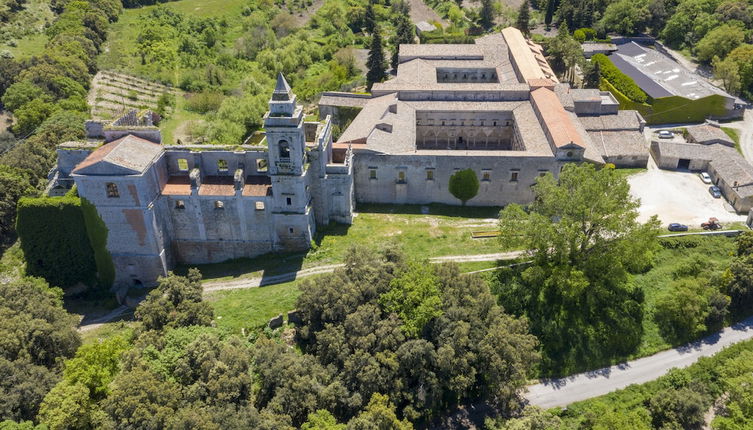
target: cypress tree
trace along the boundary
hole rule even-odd
[[[398,62],[398,53],[400,44],[409,44],[414,42],[415,36],[415,32],[414,27],[410,19],[407,15],[399,15],[397,19],[396,31],[396,35],[393,39],[394,42],[391,61],[391,66],[393,70],[397,68]]]
[[[367,90],[370,91],[374,83],[382,81],[386,76],[385,60],[382,45],[381,35],[377,29],[373,34],[367,61],[368,72],[367,73]]]
[[[530,13],[529,2],[528,0],[524,0],[520,7],[517,20],[516,27],[526,36],[530,36],[529,20],[530,22]]]
[[[599,88],[601,75],[600,64],[598,61],[592,61],[584,77],[584,88]]]
[[[487,30],[494,26],[494,12],[492,0],[481,0],[480,22],[483,28]]]
[[[369,2],[366,9],[365,18],[365,28],[368,34],[374,34],[376,27],[376,18],[374,10],[371,2]]]

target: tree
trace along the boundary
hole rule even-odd
[[[18,109],[25,104],[35,99],[45,96],[43,90],[39,87],[28,81],[20,81],[9,86],[2,97],[2,103],[7,110],[14,111]]]
[[[491,29],[494,25],[495,17],[495,13],[493,4],[493,0],[481,0],[481,7],[479,15],[481,26],[486,30]]]
[[[456,172],[450,177],[448,189],[452,195],[461,201],[463,206],[467,203],[466,202],[476,196],[478,192],[480,184],[475,172],[471,169],[464,169]]]
[[[379,31],[375,31],[372,36],[370,48],[368,55],[367,64],[368,71],[366,76],[367,80],[367,90],[370,91],[374,83],[380,82],[384,80],[386,76],[386,69],[381,37]]]
[[[10,238],[15,225],[16,211],[16,204],[21,197],[33,195],[37,190],[32,184],[32,180],[30,172],[2,164],[0,164],[0,235],[5,238]]]
[[[712,63],[714,71],[714,76],[718,79],[722,81],[723,86],[726,91],[732,94],[738,94],[741,87],[741,82],[739,70],[737,63],[733,60],[729,58],[722,60],[717,56],[714,56]]]
[[[709,63],[716,55],[723,59],[734,49],[743,43],[745,39],[744,31],[738,25],[730,24],[724,24],[709,31],[698,43],[695,47],[696,56],[700,62]]]
[[[518,271],[501,271],[496,289],[505,308],[518,315],[527,315],[546,355],[545,367],[560,371],[572,371],[584,361],[629,354],[641,342],[642,292],[634,289],[628,281],[628,273],[644,270],[650,265],[658,245],[656,239],[659,223],[655,217],[643,225],[637,221],[638,202],[630,196],[628,183],[609,166],[598,170],[592,165],[567,164],[557,180],[550,174],[540,178],[534,188],[535,198],[527,213],[519,205],[508,205],[500,214],[501,241],[505,246],[528,250],[532,258],[532,266]]]
[[[652,422],[655,428],[672,428],[695,429],[701,428],[704,422],[704,414],[708,408],[704,401],[703,396],[697,392],[689,388],[674,389],[670,388],[656,392],[649,400],[648,408],[652,416]]]
[[[380,302],[386,311],[396,313],[403,322],[403,330],[408,337],[417,337],[428,322],[442,314],[441,305],[441,299],[438,280],[429,265],[413,263],[404,271],[390,282],[390,290],[380,297]]]
[[[55,370],[31,363],[28,359],[18,359],[12,362],[0,356],[0,420],[8,419],[17,420],[31,420],[36,418],[40,404],[47,393],[57,382],[58,377]],[[1,423],[0,429],[5,429]]]
[[[519,30],[527,37],[530,35],[530,29],[529,25],[530,19],[530,6],[528,0],[524,0],[519,9],[516,24],[516,28]]]
[[[136,308],[135,316],[137,320],[141,321],[145,330],[162,330],[166,328],[184,327],[194,325],[210,325],[213,315],[212,309],[210,305],[202,301],[201,273],[196,269],[190,269],[186,277],[178,276],[171,273],[166,277],[160,278],[158,287],[149,293],[145,300]]]
[[[568,28],[565,23],[561,23],[558,29],[558,35],[550,41],[546,51],[551,64],[554,70],[563,75],[570,70],[577,64],[583,61],[583,52],[581,46],[575,39],[570,36]]]
[[[562,427],[562,422],[559,417],[538,407],[527,405],[524,409],[520,417],[518,417],[496,423],[492,419],[487,419],[486,428],[490,430],[542,430],[557,429]]]
[[[709,312],[708,294],[697,280],[675,281],[666,292],[656,299],[654,317],[664,337],[673,341],[678,342],[690,340],[705,332],[706,328],[705,322]]]
[[[398,430],[413,430],[412,424],[406,420],[399,420],[396,414],[395,407],[390,401],[388,396],[376,393],[372,396],[366,408],[356,417],[351,420],[347,426],[347,430],[379,430],[383,429]]]
[[[584,88],[599,88],[601,83],[601,67],[600,62],[596,61],[591,61],[586,68],[583,83]]]
[[[366,7],[365,20],[365,28],[367,33],[372,35],[377,32],[378,28],[375,13],[371,2],[370,0]]]
[[[600,22],[599,25],[609,31],[615,31],[627,35],[633,35],[643,30],[650,16],[648,8],[648,1],[644,0],[640,1],[628,0],[619,0],[608,5]]]
[[[399,55],[399,48],[400,44],[412,44],[415,39],[415,28],[407,13],[406,14],[397,15],[396,35],[393,39],[394,43],[391,62],[391,66],[393,70],[397,70]]]
[[[327,410],[319,410],[309,414],[306,422],[301,426],[301,430],[345,430],[347,425],[338,423],[336,418]]]

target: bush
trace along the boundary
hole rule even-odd
[[[221,105],[224,97],[221,93],[205,91],[189,97],[186,103],[186,108],[187,110],[204,114],[213,111],[217,111]]]
[[[600,69],[602,77],[611,83],[614,87],[631,100],[640,103],[646,102],[648,98],[647,94],[628,76],[623,73],[603,54],[595,54],[591,59],[592,62],[598,62],[600,65]]]
[[[88,239],[80,199],[72,196],[63,197],[21,198],[18,203],[16,228],[27,265],[27,274],[42,277],[55,286],[66,288],[81,282],[92,286],[96,278],[96,265],[92,248]]]

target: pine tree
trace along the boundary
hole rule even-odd
[[[489,30],[494,24],[494,10],[492,0],[481,0],[480,22],[483,28]]]
[[[385,60],[384,55],[381,36],[378,30],[373,33],[373,34],[367,61],[368,72],[367,75],[367,90],[370,91],[374,83],[381,82],[386,76]]]
[[[376,18],[374,10],[371,2],[369,2],[366,9],[365,18],[365,28],[368,34],[374,34],[376,27]]]
[[[598,61],[592,61],[589,68],[587,68],[584,78],[583,86],[586,88],[599,88],[601,75],[600,64]]]
[[[396,31],[396,35],[393,39],[394,42],[391,61],[391,66],[394,71],[397,67],[398,61],[399,44],[409,44],[414,42],[415,38],[415,32],[413,24],[407,14],[405,15],[399,15],[397,18]]]
[[[516,26],[525,36],[530,36],[529,20],[530,22],[530,9],[528,0],[524,0],[520,7],[517,21]]]

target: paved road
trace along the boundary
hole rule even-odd
[[[701,357],[710,356],[735,343],[753,338],[753,316],[743,321],[701,340],[647,357],[621,364],[564,378],[548,380],[528,387],[528,392],[525,396],[531,404],[545,408],[566,406],[571,403],[603,395],[626,387],[632,384],[641,384],[658,378],[666,373],[672,368],[684,368],[694,363]]]
[[[747,109],[744,115],[743,121],[726,124],[723,126],[740,129],[740,146],[745,159],[750,162],[753,162],[753,110]]]
[[[204,293],[209,292],[238,289],[251,288],[293,281],[293,280],[320,274],[331,273],[336,269],[344,266],[344,264],[334,264],[332,265],[319,266],[294,272],[290,272],[277,275],[248,278],[243,278],[229,281],[225,280],[204,282]],[[524,251],[514,251],[510,252],[487,254],[446,256],[430,258],[430,263],[457,262],[455,263],[478,262],[505,260],[513,259],[523,255]]]
[[[95,329],[119,317],[124,313],[130,309],[128,306],[122,305],[121,306],[98,318],[90,320],[91,321],[82,322],[78,328],[78,332],[84,332]]]

